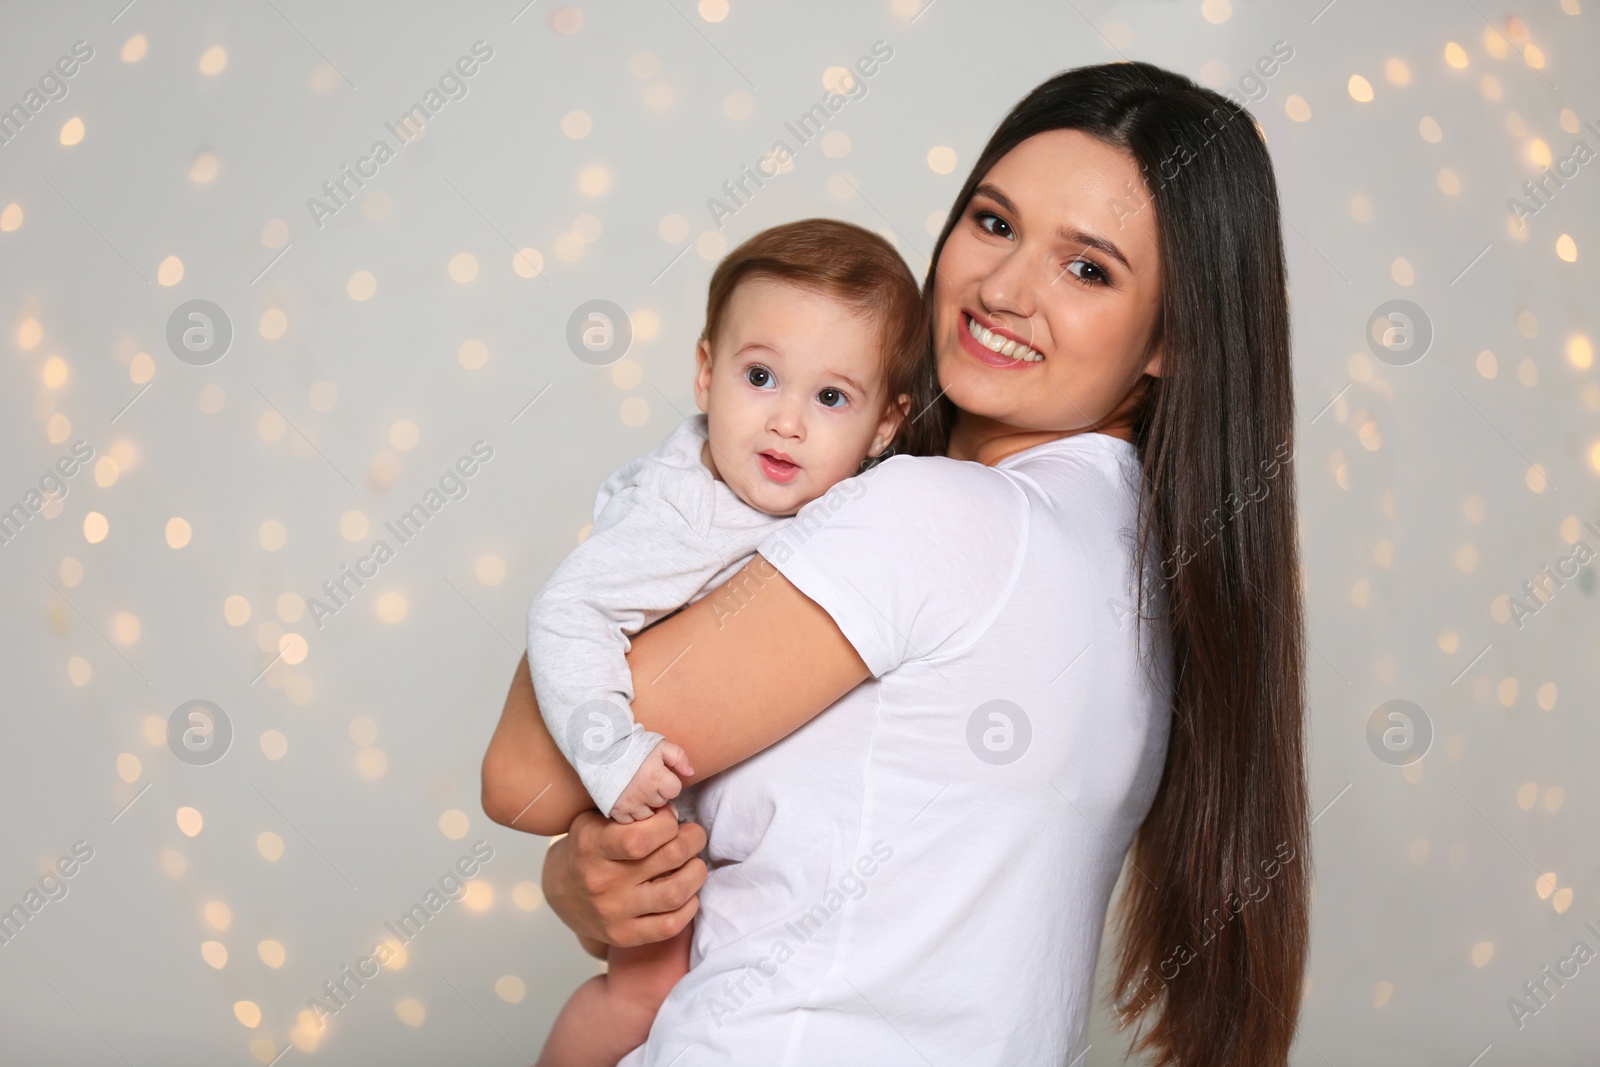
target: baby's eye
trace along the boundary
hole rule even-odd
[[[746,378],[748,383],[758,388],[767,388],[772,384],[773,378],[772,373],[765,367],[758,365],[753,365],[746,369]]]
[[[833,408],[845,406],[848,399],[843,392],[835,388],[828,387],[819,391],[817,398],[823,406]]]

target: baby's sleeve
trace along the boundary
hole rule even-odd
[[[911,660],[939,661],[965,651],[983,635],[1011,592],[1021,567],[1028,528],[1028,503],[1022,491],[1005,476],[979,464],[940,457],[899,456],[839,485],[801,509],[790,524],[763,541],[757,550],[796,587],[826,611],[863,660],[874,678]]]
[[[541,715],[561,752],[578,773],[598,809],[608,815],[619,794],[662,737],[635,724],[630,706],[634,693],[626,658],[631,636],[681,607],[725,566],[703,517],[710,512],[687,501],[682,508],[653,487],[635,484],[619,488],[606,503],[588,537],[561,562],[531,603],[527,618],[528,662]]]

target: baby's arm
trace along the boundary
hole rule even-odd
[[[630,636],[680,608],[725,566],[706,530],[653,486],[630,485],[618,489],[605,504],[588,538],[565,558],[531,604],[528,615],[528,661],[539,708],[551,735],[601,812],[625,821],[648,816],[651,800],[657,808],[677,794],[680,777],[693,773],[681,748],[674,745],[662,752],[663,737],[637,727],[630,706],[635,694],[626,660]]]

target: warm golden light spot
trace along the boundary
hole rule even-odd
[[[144,717],[141,724],[141,732],[147,743],[154,747],[164,747],[166,743],[166,719],[158,715],[151,714]]]
[[[259,1006],[249,1000],[242,1000],[235,1003],[233,1007],[234,1013],[239,1022],[248,1028],[254,1028],[258,1026],[261,1020],[261,1012]]]
[[[1492,25],[1484,25],[1483,44],[1486,51],[1494,58],[1505,58],[1509,53],[1509,44],[1503,35]]]
[[[203,829],[203,816],[196,808],[189,806],[183,806],[178,808],[175,814],[175,820],[181,832],[191,838],[197,836]]]
[[[276,969],[282,966],[286,958],[286,953],[282,944],[275,940],[267,939],[257,943],[258,954],[263,962],[270,968]]]
[[[612,365],[610,369],[610,376],[613,383],[616,387],[625,391],[635,388],[642,382],[644,371],[642,364],[634,360],[625,358]]]
[[[258,530],[258,542],[261,548],[267,551],[276,551],[282,548],[286,540],[286,529],[280,521],[270,519],[261,523]]]
[[[1448,629],[1441,632],[1438,638],[1438,647],[1447,654],[1453,654],[1459,649],[1459,636],[1456,630]]]
[[[727,246],[725,237],[718,231],[709,230],[701,233],[697,238],[695,244],[696,250],[702,259],[709,261],[719,260],[726,251]]]
[[[1374,95],[1371,83],[1364,77],[1355,73],[1348,78],[1347,87],[1349,94],[1355,101],[1364,103],[1373,101]]]
[[[1374,216],[1373,205],[1366,196],[1358,194],[1351,199],[1349,208],[1352,217],[1361,222],[1370,222]],[[938,223],[942,227],[943,215],[936,215],[929,218],[930,225],[937,217]],[[930,228],[930,233],[938,233],[937,229]]]
[[[1297,94],[1290,94],[1285,101],[1285,113],[1292,121],[1301,122],[1309,121],[1311,117],[1311,108],[1307,101]]]
[[[1402,86],[1409,84],[1412,76],[1409,66],[1401,59],[1397,57],[1393,57],[1386,61],[1385,70],[1386,77],[1393,85]]]
[[[364,748],[373,745],[377,738],[377,726],[371,718],[364,716],[353,718],[348,727],[348,734],[353,743]]]
[[[497,980],[494,987],[496,994],[504,1001],[514,1004],[519,1003],[523,1000],[526,993],[526,986],[522,979],[514,975],[504,975]],[[706,0],[702,0],[703,7]]]
[[[347,293],[350,298],[357,301],[366,301],[376,294],[377,284],[376,279],[372,272],[365,270],[358,270],[350,278],[347,284]]]
[[[552,243],[552,250],[557,259],[567,263],[576,262],[582,258],[586,248],[585,243],[575,234],[569,232],[557,236]]]
[[[59,131],[59,143],[64,146],[75,146],[83,140],[85,133],[85,126],[81,117],[75,116],[65,122]]]
[[[674,92],[670,85],[664,82],[655,82],[646,87],[642,94],[642,101],[648,109],[659,112],[669,109],[674,101]]]
[[[477,560],[474,569],[476,579],[481,585],[493,587],[499,584],[505,579],[507,571],[506,564],[498,555],[485,555]]]
[[[380,621],[390,624],[396,624],[404,620],[408,613],[408,603],[403,595],[395,592],[388,592],[381,595],[377,600],[375,606],[376,615]]]
[[[395,1007],[395,1012],[400,1021],[408,1026],[417,1027],[422,1025],[426,1017],[426,1011],[423,1005],[417,1000],[413,998],[407,998],[398,1002]]]
[[[259,331],[262,337],[269,340],[275,340],[283,336],[287,328],[287,318],[285,312],[278,308],[269,308],[262,316],[259,323]]]
[[[281,731],[270,729],[265,731],[260,735],[259,744],[262,753],[268,760],[275,761],[281,760],[286,755],[288,746],[287,738]]]
[[[722,104],[722,110],[725,116],[735,121],[742,121],[750,117],[754,110],[754,100],[749,94],[741,90],[735,90],[724,97]]]
[[[524,881],[516,884],[512,892],[512,901],[519,909],[530,912],[536,910],[543,903],[543,895],[539,885],[531,881]]]
[[[600,219],[591,213],[583,213],[574,219],[571,232],[586,244],[596,242],[603,232],[603,225]]]
[[[283,635],[279,642],[279,649],[283,662],[292,666],[302,663],[308,654],[309,647],[305,638],[297,633],[291,632]]]
[[[1529,158],[1534,165],[1541,168],[1549,167],[1553,160],[1552,152],[1548,144],[1541,138],[1535,138],[1529,143],[1528,150]]]
[[[220,942],[213,940],[209,940],[202,943],[201,948],[201,954],[204,961],[214,969],[221,969],[226,965],[228,954],[226,947]]]
[[[287,223],[282,218],[273,218],[263,226],[259,236],[260,244],[269,249],[275,249],[280,248],[287,243],[289,232]]]
[[[1453,169],[1446,167],[1438,171],[1437,182],[1439,189],[1447,195],[1458,195],[1461,190],[1461,183],[1459,177]]]
[[[198,398],[198,406],[202,413],[212,415],[219,413],[225,405],[226,399],[226,394],[222,387],[214,383],[209,383],[201,389]]]
[[[1476,358],[1475,365],[1476,369],[1481,376],[1487,379],[1494,379],[1497,375],[1497,359],[1492,351],[1485,349],[1480,352]]]
[[[926,158],[927,164],[931,170],[939,174],[949,174],[954,170],[958,162],[955,150],[947,146],[936,146],[928,151]]]
[[[710,23],[717,23],[723,21],[729,13],[729,7],[728,0],[698,0],[697,11],[701,18]]]
[[[821,140],[821,146],[824,156],[831,159],[840,159],[848,155],[851,149],[851,141],[848,135],[841,131],[834,130],[824,134]]]
[[[1589,369],[1593,362],[1593,353],[1591,343],[1587,337],[1581,334],[1576,334],[1569,339],[1565,352],[1569,363],[1575,368],[1581,370]]]
[[[641,397],[634,396],[624,400],[619,409],[619,416],[624,425],[634,428],[642,427],[649,420],[651,411],[648,401]]]
[[[1574,895],[1573,889],[1569,887],[1563,887],[1555,892],[1552,898],[1552,905],[1557,914],[1564,914],[1570,906]]]
[[[160,262],[157,273],[157,280],[160,285],[169,287],[178,284],[184,276],[185,268],[181,259],[174,255],[169,255]]]
[[[1498,78],[1492,74],[1484,74],[1480,80],[1480,91],[1484,98],[1493,101],[1499,101],[1504,95],[1503,86]]]
[[[1539,877],[1536,882],[1535,891],[1541,900],[1548,899],[1555,890],[1557,883],[1557,875],[1553,872],[1547,872]]]
[[[1538,46],[1530,43],[1524,48],[1523,55],[1526,64],[1535,69],[1543,69],[1545,65],[1545,59],[1544,54]]]
[[[97,544],[104,540],[109,532],[109,523],[106,517],[97,511],[91,511],[85,515],[82,528],[85,539],[89,544]]]
[[[647,308],[642,308],[633,312],[630,317],[633,329],[633,333],[635,341],[648,341],[653,339],[658,335],[661,325],[660,317],[654,310]]]
[[[580,110],[575,110],[564,115],[560,122],[560,127],[564,135],[572,139],[581,139],[587,136],[592,132],[593,124],[591,116],[587,112]]]
[[[70,588],[76,586],[82,579],[84,571],[81,561],[70,555],[63,558],[59,566],[58,573],[63,584]]]
[[[120,54],[122,61],[132,63],[140,61],[148,54],[148,41],[144,34],[136,34],[123,43]]]
[[[1520,383],[1530,388],[1535,387],[1538,383],[1539,376],[1537,364],[1531,358],[1524,358],[1518,363],[1517,374]]]
[[[120,611],[113,617],[112,630],[115,639],[124,646],[131,646],[137,642],[142,631],[142,626],[137,616],[127,611]]]
[[[42,327],[38,320],[30,316],[23,319],[19,325],[17,333],[17,346],[24,350],[30,350],[37,346],[42,338]]]
[[[1382,441],[1378,425],[1375,421],[1369,420],[1362,424],[1358,433],[1358,437],[1363,447],[1369,451],[1376,451],[1380,449]]]
[[[19,228],[24,220],[24,211],[18,202],[10,202],[0,213],[0,232],[13,232]],[[33,346],[24,344],[23,348],[30,348]]]
[[[247,598],[237,594],[232,594],[225,599],[223,609],[225,620],[231,625],[236,627],[243,626],[250,618],[253,611]]]
[[[138,352],[129,363],[129,379],[135,384],[144,384],[153,378],[155,370],[155,361],[147,352]]]
[[[378,748],[362,748],[356,754],[356,764],[358,773],[363,777],[370,780],[375,780],[382,777],[387,771],[388,761],[385,753]]]
[[[164,848],[159,854],[159,862],[163,870],[170,878],[175,879],[182,877],[186,869],[186,860],[181,852],[174,848]],[[162,726],[164,732],[165,725],[163,721]]]
[[[87,685],[92,678],[93,671],[91,666],[85,657],[75,655],[70,657],[67,664],[69,681],[77,688],[82,688]]]
[[[215,155],[209,152],[205,152],[196,157],[191,166],[188,177],[197,184],[208,184],[216,178],[219,172],[219,164]]]
[[[374,221],[381,221],[387,218],[393,207],[393,198],[383,190],[378,190],[369,194],[362,202],[362,214],[368,219]]]
[[[393,423],[389,429],[388,434],[389,443],[395,448],[401,451],[408,451],[414,448],[419,443],[420,435],[419,429],[413,421],[402,419]]]
[[[485,880],[477,879],[467,883],[462,898],[462,902],[469,910],[481,912],[487,910],[492,906],[494,895],[492,888]]]
[[[583,168],[578,174],[578,188],[585,195],[593,197],[602,195],[609,189],[611,182],[611,174],[607,168],[598,164],[593,164]]]
[[[1380,981],[1375,988],[1372,1001],[1374,1008],[1382,1008],[1391,1000],[1395,991],[1394,983],[1387,981]],[[1420,766],[1420,764],[1414,764],[1411,766]]]
[[[822,75],[822,85],[830,93],[841,95],[847,95],[852,89],[857,81],[855,73],[845,66],[832,66],[825,69]]]
[[[409,959],[409,953],[407,947],[398,940],[391,938],[384,938],[383,943],[389,948],[389,956],[379,965],[393,971],[403,970]]]
[[[456,282],[464,284],[473,281],[479,273],[479,264],[477,258],[469,252],[459,252],[450,259],[447,266],[447,271],[450,278]]]
[[[1515,703],[1518,691],[1518,681],[1513,677],[1507,677],[1500,682],[1496,690],[1497,698],[1502,705],[1508,707]]]
[[[41,370],[41,382],[48,389],[58,389],[64,386],[70,378],[70,368],[64,359],[58,355],[51,355],[45,362]]]
[[[356,542],[364,538],[369,530],[369,521],[363,512],[356,510],[349,510],[342,514],[339,521],[339,530],[342,537],[347,541]]]
[[[138,757],[130,753],[121,753],[117,756],[116,763],[117,773],[124,782],[130,784],[138,780],[142,772],[142,765]]]
[[[1482,941],[1473,946],[1471,953],[1471,959],[1474,966],[1480,968],[1486,966],[1494,956],[1494,944],[1489,941]]]
[[[284,842],[281,836],[274,832],[264,831],[257,835],[255,842],[258,853],[269,862],[277,862],[284,853]]]
[[[1415,283],[1415,271],[1409,260],[1404,257],[1399,257],[1391,263],[1390,273],[1393,280],[1399,285],[1409,286]]]
[[[1468,58],[1464,49],[1458,44],[1454,42],[1448,42],[1444,52],[1444,57],[1448,65],[1454,68],[1463,69],[1468,65]]]
[[[1537,692],[1537,703],[1543,711],[1551,711],[1555,707],[1558,697],[1558,689],[1555,682],[1547,682],[1540,686]]]
[[[96,461],[94,469],[94,480],[99,487],[104,488],[114,485],[120,476],[121,467],[115,458],[109,455],[103,455]]]
[[[320,381],[313,384],[308,394],[308,404],[312,410],[322,414],[332,410],[336,406],[338,399],[338,389],[333,383],[326,381]]]
[[[1475,546],[1469,543],[1459,547],[1454,555],[1454,563],[1457,569],[1463,573],[1471,573],[1477,568],[1478,554]]]
[[[1525,483],[1532,492],[1542,493],[1548,485],[1548,478],[1541,465],[1535,465],[1528,469],[1525,475]]]
[[[1578,255],[1575,240],[1569,235],[1564,233],[1558,237],[1555,248],[1557,256],[1565,262],[1576,262]]]
[[[1509,597],[1503,594],[1491,600],[1490,611],[1491,616],[1496,622],[1503,623],[1509,621],[1510,616]],[[1480,700],[1486,700],[1488,696],[1487,679],[1479,679],[1474,685],[1474,693],[1476,698]],[[1477,691],[1478,682],[1482,682],[1485,687],[1480,695]]]
[[[1565,788],[1558,784],[1547,790],[1543,799],[1543,805],[1548,812],[1557,813],[1563,805],[1565,796]]]
[[[202,55],[199,62],[199,69],[204,75],[213,76],[219,74],[226,68],[228,60],[227,51],[219,45],[207,49]]]
[[[514,254],[512,264],[514,272],[523,278],[530,278],[538,276],[542,270],[544,263],[543,255],[534,247],[525,247],[520,249]]]
[[[1230,0],[1203,0],[1201,7],[1202,16],[1210,23],[1219,25],[1225,22],[1230,18],[1232,9]]]
[[[466,835],[470,827],[468,817],[458,809],[451,809],[444,812],[438,820],[439,829],[443,835],[452,840],[460,840]]]

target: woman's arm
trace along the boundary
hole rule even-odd
[[[633,712],[637,721],[685,748],[699,780],[747,758],[797,729],[869,676],[867,667],[829,615],[758,555],[719,589],[635,637],[627,657],[634,684]],[[565,834],[577,814],[593,806],[574,771],[561,755],[540,718],[525,657],[517,666],[502,714],[483,763],[482,798],[485,813],[502,825],[542,835]]]

